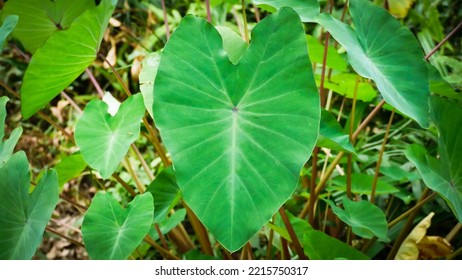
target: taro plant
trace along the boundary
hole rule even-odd
[[[17,123],[18,102],[6,107],[6,96],[0,105],[0,255],[2,259],[43,258],[42,233],[49,244],[60,237],[79,250],[72,258],[111,259],[380,259],[455,258],[460,255],[462,240],[457,236],[462,220],[462,186],[460,181],[459,130],[452,128],[461,121],[460,96],[445,79],[441,64],[428,60],[435,53],[442,56],[441,44],[425,56],[420,40],[392,15],[405,18],[412,5],[397,6],[395,1],[385,1],[386,9],[366,0],[352,0],[336,4],[332,1],[300,0],[209,1],[189,3],[186,7],[162,1],[160,8],[147,1],[118,5],[117,1],[10,0],[3,5],[0,45],[11,35],[4,54],[11,68],[22,74],[18,95],[14,74],[0,84],[13,97],[18,98],[24,128],[48,124],[48,136],[56,140],[49,150],[51,160],[38,167],[32,159],[32,176],[25,152],[14,152],[14,146],[27,151],[31,160],[37,152],[21,143],[21,128],[17,128],[3,141],[5,128]],[[63,212],[74,213],[74,223],[62,229]],[[434,235],[413,231],[414,223],[424,220],[418,226],[428,228]],[[431,226],[432,217],[438,221],[442,228]],[[44,166],[54,170],[38,173]]]

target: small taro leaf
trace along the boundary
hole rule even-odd
[[[406,156],[417,168],[427,186],[438,193],[445,199],[458,220],[462,223],[462,167],[462,148],[462,130],[457,128],[462,127],[462,108],[455,103],[448,101],[436,96],[431,96],[431,116],[438,129],[439,133],[438,149],[440,157],[438,160],[428,154],[424,148],[416,144],[409,146],[406,150]]]
[[[151,193],[146,193],[138,195],[123,209],[116,200],[110,193],[98,192],[93,199],[91,204],[83,219],[82,228],[82,234],[84,243],[90,258],[106,260],[127,259],[129,255],[133,252],[147,234],[152,224],[154,208],[153,199]]]
[[[229,59],[233,64],[237,64],[240,59],[243,55],[247,47],[247,45],[238,34],[228,27],[222,26],[217,26],[216,29],[220,34],[222,38],[223,42],[223,49],[227,52]]]
[[[85,169],[87,165],[81,154],[77,153],[63,158],[61,160],[58,164],[56,164],[54,168],[57,172],[58,176],[58,180],[60,188],[60,192],[61,192],[64,184],[70,180],[79,176]]]
[[[25,73],[21,90],[21,111],[25,119],[30,117],[44,106],[69,85],[94,61],[107,25],[118,0],[103,0],[97,7],[89,9],[76,19],[68,29],[53,34],[34,54]]]
[[[252,2],[258,5],[268,5],[277,9],[281,9],[283,7],[289,7],[295,10],[300,17],[303,22],[313,22],[320,12],[320,8],[319,4],[317,0],[252,0]]]
[[[169,217],[165,219],[164,219],[159,223],[158,224],[160,230],[162,234],[166,234],[185,220],[186,214],[186,209],[179,209]],[[159,239],[159,236],[154,226],[152,226],[149,232],[150,237],[155,241]]]
[[[67,29],[75,19],[79,16],[86,10],[95,6],[94,0],[56,0],[52,1],[48,0],[10,0],[5,3],[3,11],[3,15],[10,15],[14,14],[19,16],[19,21],[17,27],[14,31],[13,34],[23,45],[29,52],[33,53],[54,33],[63,29]]]
[[[187,15],[174,33],[164,49],[155,82],[154,112],[155,120],[165,144],[172,156],[178,183],[185,201],[219,242],[230,251],[236,251],[264,225],[290,196],[297,185],[300,169],[309,157],[317,139],[320,115],[319,100],[308,56],[305,35],[298,16],[289,7],[267,17],[257,24],[252,33],[252,42],[236,66],[231,63],[223,49],[221,37],[214,27],[202,18]]]
[[[53,170],[45,172],[35,188],[29,195],[30,181],[29,163],[24,152],[20,151],[12,156],[8,162],[0,169],[0,259],[31,259],[42,240],[43,233],[55,207],[59,199],[57,173]]]
[[[157,72],[160,60],[160,52],[154,52],[147,55],[144,59],[142,63],[142,68],[140,72],[139,77],[140,90],[143,97],[145,106],[147,110],[151,117],[153,117],[152,107],[153,103],[153,95],[154,85],[153,85]]]
[[[394,164],[387,166],[383,166],[383,164],[380,168],[380,172],[389,178],[393,181],[397,181],[401,183],[418,180],[420,177],[418,173],[414,171],[413,172],[404,170],[400,166],[396,164]]]
[[[332,115],[331,113],[325,110],[321,110],[321,117],[319,137],[316,145],[320,147],[325,147],[333,150],[349,152],[354,154],[355,150],[353,146],[349,140],[349,136],[343,132],[343,129],[338,122]]]
[[[351,227],[353,232],[357,235],[364,238],[370,239],[375,236],[383,240],[388,240],[387,234],[388,230],[388,224],[385,215],[382,210],[375,205],[365,200],[354,202],[344,196],[343,203],[344,209],[337,207],[333,201],[327,199],[326,201],[331,207],[333,211],[340,219]]]
[[[364,174],[353,173],[351,177],[351,192],[355,194],[363,194],[370,195],[372,190],[373,176],[368,175]],[[383,181],[379,178],[377,182],[376,189],[376,195],[395,193],[399,191],[397,188]],[[337,190],[346,191],[346,176],[337,176],[332,181],[333,185],[329,187],[329,190]]]
[[[364,77],[373,79],[382,95],[387,102],[401,112],[415,120],[424,128],[429,126],[428,113],[429,109],[427,101],[429,94],[428,70],[427,65],[423,58],[423,52],[417,40],[411,32],[385,10],[366,0],[350,0],[350,12],[352,16],[355,30],[328,14],[321,14],[317,19],[318,23],[328,30],[337,41],[344,46],[347,51],[350,63],[357,73]]]
[[[151,193],[154,199],[155,210],[154,215],[154,223],[158,223],[164,220],[169,212],[174,207],[181,197],[181,193],[176,181],[176,180],[172,165],[162,171],[148,187],[147,191]]]
[[[140,122],[145,112],[142,95],[137,94],[130,97],[122,103],[116,115],[113,118],[108,112],[108,106],[105,102],[98,100],[94,100],[88,103],[84,111],[82,116],[76,125],[75,132],[75,139],[83,157],[89,166],[99,171],[102,177],[106,179],[112,175],[120,162],[126,154],[131,144],[138,138],[140,131]]]
[[[337,259],[360,260],[368,260],[369,258],[361,252],[349,246],[343,242],[324,233],[320,231],[316,230],[312,230],[305,233],[302,245],[306,254],[310,260],[332,260]]]
[[[9,138],[4,140],[5,134],[5,121],[7,112],[6,111],[6,104],[9,99],[5,95],[0,98],[0,168],[10,159],[13,154],[14,149],[23,131],[21,127],[14,129],[11,133]]]
[[[12,32],[16,25],[18,21],[18,16],[16,15],[10,15],[5,18],[1,27],[0,28],[0,53],[3,49],[3,47],[6,40],[9,34]]]
[[[325,88],[329,89],[339,94],[348,98],[353,99],[354,97],[354,91],[355,91],[357,75],[356,74],[343,73],[334,75],[331,76],[330,80],[326,80],[324,84]],[[371,102],[376,98],[377,94],[376,90],[372,86],[369,82],[365,82],[359,81],[355,99],[366,102]],[[320,78],[317,78],[317,84],[321,83],[320,82]]]
[[[321,44],[318,39],[310,35],[306,35],[309,53],[310,60],[314,63],[314,62],[318,63],[322,65],[323,61],[324,53],[324,45]],[[347,71],[347,64],[343,58],[339,54],[336,49],[329,45],[326,63],[327,67],[340,71]]]

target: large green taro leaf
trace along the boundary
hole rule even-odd
[[[439,160],[427,154],[426,150],[422,147],[416,144],[410,145],[406,151],[406,155],[409,160],[415,164],[425,183],[428,187],[437,192],[445,199],[459,221],[462,222],[462,131],[460,128],[462,125],[462,108],[455,103],[443,99],[439,97],[434,96],[430,98],[431,102],[431,116],[439,131],[439,146],[438,144]]]
[[[343,202],[344,209],[337,207],[333,201],[328,200],[326,201],[331,207],[333,211],[342,221],[351,226],[353,233],[361,237],[369,239],[373,238],[375,236],[386,241],[388,230],[388,224],[384,212],[378,207],[368,201],[363,200],[359,201],[352,201],[345,196]]]
[[[230,62],[223,48],[221,37],[214,27],[203,19],[192,16],[186,16],[164,49],[155,82],[153,113],[164,142],[172,156],[176,176],[185,201],[214,236],[230,251],[236,251],[263,226],[290,196],[297,185],[300,169],[309,157],[318,135],[320,117],[319,100],[308,56],[305,35],[298,16],[292,9],[285,8],[261,21],[252,31],[252,42],[236,65]]]
[[[41,0],[10,0],[5,3],[3,11],[3,16],[8,15],[19,15],[19,20],[18,25],[13,34],[23,45],[27,50],[33,53],[54,33],[69,27],[74,20],[86,10],[95,6],[94,0]]]
[[[8,161],[13,154],[14,149],[23,131],[21,127],[15,128],[11,133],[9,139],[4,139],[5,135],[5,130],[4,126],[7,113],[6,110],[6,104],[9,98],[3,95],[0,99],[0,168]]]
[[[140,131],[140,122],[145,112],[143,100],[141,94],[137,94],[130,97],[121,104],[115,116],[111,116],[108,112],[108,106],[105,102],[98,100],[94,100],[87,104],[82,116],[76,125],[75,132],[75,140],[85,161],[93,168],[99,171],[103,178],[109,178],[115,171],[120,162],[126,154],[131,144],[138,138]]]
[[[323,14],[318,17],[318,22],[329,31],[336,40],[346,48],[350,63],[357,73],[363,76],[374,80],[385,101],[406,115],[417,121],[423,127],[428,127],[429,123],[428,116],[429,107],[427,102],[429,95],[428,69],[423,57],[423,52],[417,40],[411,32],[385,10],[368,1],[362,0],[350,0],[350,11],[355,29],[337,20],[328,14]]]
[[[0,169],[0,259],[31,259],[37,248],[41,242],[44,230],[58,201],[58,183],[57,176],[55,171],[46,171],[32,193],[29,195],[30,181],[29,163],[24,152],[20,151],[12,156],[8,162]]]
[[[84,218],[82,225],[82,232],[83,240],[89,256],[93,259],[121,260],[127,259],[130,255],[142,241],[145,236],[147,235],[152,224],[154,209],[153,199],[150,193],[138,195],[128,204],[126,209],[122,208],[110,193],[98,192],[93,199],[91,204]]]
[[[69,85],[94,61],[107,25],[118,0],[103,0],[97,7],[89,9],[72,22],[71,26],[67,29],[62,31],[53,33],[49,38],[35,53],[32,58],[26,71],[21,89],[21,109],[24,118],[28,118],[38,111]]]
[[[5,18],[1,27],[0,28],[0,53],[3,49],[3,47],[6,40],[8,36],[13,30],[17,24],[18,20],[18,16],[16,15],[10,15],[6,17]]]

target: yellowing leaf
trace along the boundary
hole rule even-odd
[[[388,0],[389,10],[391,14],[398,18],[405,18],[407,15],[412,5],[415,1],[416,0]]]
[[[419,259],[430,260],[445,258],[452,253],[453,249],[451,245],[445,238],[438,236],[425,236],[417,245],[419,252]]]
[[[417,260],[419,255],[419,250],[417,244],[425,237],[427,230],[431,224],[431,218],[435,215],[432,211],[428,216],[423,219],[411,232],[406,238],[401,245],[395,257],[395,260]]]

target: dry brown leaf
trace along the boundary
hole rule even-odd
[[[117,61],[116,49],[116,45],[115,41],[111,36],[110,40],[111,44],[111,48],[108,53],[106,57],[106,60],[103,64],[103,66],[105,69],[109,69],[110,67],[110,66],[106,61],[108,61],[111,65],[115,66]]]
[[[417,260],[419,255],[419,251],[417,245],[426,235],[427,230],[431,224],[431,220],[435,213],[431,212],[428,216],[423,219],[411,232],[406,238],[401,245],[395,257],[395,260]]]
[[[419,259],[428,260],[432,260],[445,258],[450,255],[454,251],[451,245],[445,238],[438,236],[425,236],[417,245],[419,252]]]
[[[415,1],[416,0],[388,0],[389,10],[392,15],[398,18],[405,18],[407,15],[412,5]]]

